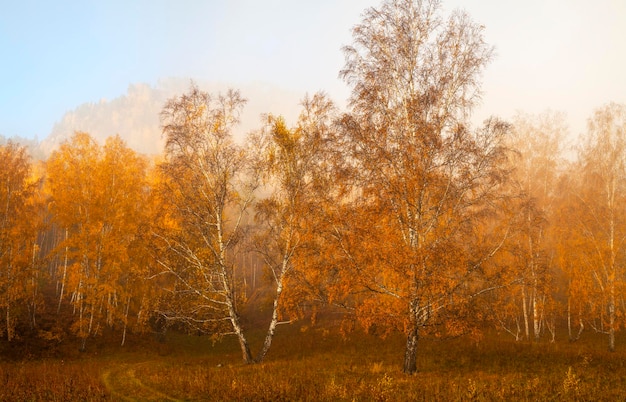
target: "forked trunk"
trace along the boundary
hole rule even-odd
[[[416,324],[410,329],[407,338],[404,361],[403,371],[407,374],[412,374],[416,373],[417,369],[417,363],[416,359],[417,355],[417,350],[419,335],[419,330]]]

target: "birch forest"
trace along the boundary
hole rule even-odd
[[[472,111],[481,102],[481,79],[497,53],[485,40],[483,27],[463,11],[444,12],[438,0],[384,0],[380,6],[366,10],[352,32],[352,43],[342,48],[345,64],[339,75],[351,92],[344,109],[322,91],[302,96],[299,118],[291,122],[276,113],[258,116],[258,127],[242,138],[233,135],[248,99],[237,89],[211,94],[192,82],[188,90],[165,101],[158,116],[164,145],[160,155],[140,155],[115,133],[100,143],[87,132],[77,132],[43,159],[31,158],[26,147],[10,140],[0,148],[0,343],[32,339],[44,344],[72,343],[82,351],[104,336],[124,346],[129,337],[148,338],[171,331],[209,337],[217,343],[225,338],[236,338],[239,360],[251,364],[264,362],[282,329],[299,321],[315,323],[316,317],[331,314],[340,318],[342,333],[361,330],[384,339],[394,333],[403,336],[401,371],[417,373],[424,339],[477,338],[487,330],[515,342],[575,342],[590,333],[602,334],[607,350],[614,351],[626,322],[626,105],[614,103],[598,105],[581,136],[573,140],[564,115],[552,109],[535,115],[521,112],[508,121],[494,116],[477,125],[472,122]],[[250,342],[250,333],[262,331],[261,342]]]

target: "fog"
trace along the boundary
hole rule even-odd
[[[161,153],[164,141],[162,137],[159,116],[162,107],[169,98],[180,95],[189,89],[193,80],[186,78],[170,78],[159,81],[155,86],[143,83],[130,84],[125,94],[111,100],[103,99],[96,103],[90,102],[81,104],[73,110],[67,112],[54,125],[49,136],[43,139],[39,146],[41,154],[48,155],[76,131],[87,132],[101,144],[109,136],[118,134],[125,140],[128,146],[139,152],[150,155]],[[224,92],[230,88],[238,89],[248,101],[241,115],[241,122],[234,134],[236,139],[241,140],[252,130],[261,128],[261,114],[270,113],[283,115],[288,121],[294,124],[300,109],[299,104],[305,94],[287,90],[273,85],[261,83],[251,83],[240,86],[198,81],[193,81],[202,89],[214,94]]]

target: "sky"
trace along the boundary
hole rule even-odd
[[[0,0],[0,135],[44,139],[65,113],[84,103],[119,97],[134,83],[157,84],[161,78],[180,77],[223,83],[232,86],[257,83],[304,94],[324,90],[340,105],[344,105],[350,90],[337,76],[344,63],[341,47],[351,43],[351,28],[358,23],[364,8],[380,5],[379,0],[149,0],[67,1]],[[485,71],[483,78],[483,103],[473,114],[476,122],[494,114],[509,120],[517,111],[536,114],[549,109],[566,112],[572,133],[577,134],[585,129],[585,122],[594,109],[610,101],[626,103],[626,0],[442,0],[445,11],[461,7],[476,21],[485,25],[485,40],[496,47],[496,57]]]

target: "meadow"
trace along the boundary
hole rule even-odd
[[[264,363],[244,366],[236,340],[230,337],[216,343],[207,337],[169,332],[164,343],[149,335],[133,338],[123,349],[104,337],[93,342],[86,352],[80,353],[73,343],[59,344],[56,349],[43,352],[30,351],[21,358],[4,358],[0,363],[0,400],[41,401],[96,400],[145,401],[278,401],[282,400],[327,401],[403,401],[578,400],[626,400],[626,339],[618,338],[618,350],[612,353],[606,351],[605,338],[586,332],[580,341],[573,343],[561,338],[555,342],[518,342],[489,330],[480,341],[462,337],[447,340],[421,339],[417,374],[411,376],[401,373],[404,338],[398,334],[383,339],[359,332],[342,335],[335,326],[309,326],[300,323],[279,327],[273,346]],[[11,353],[9,346],[4,342],[0,347],[3,357]]]

